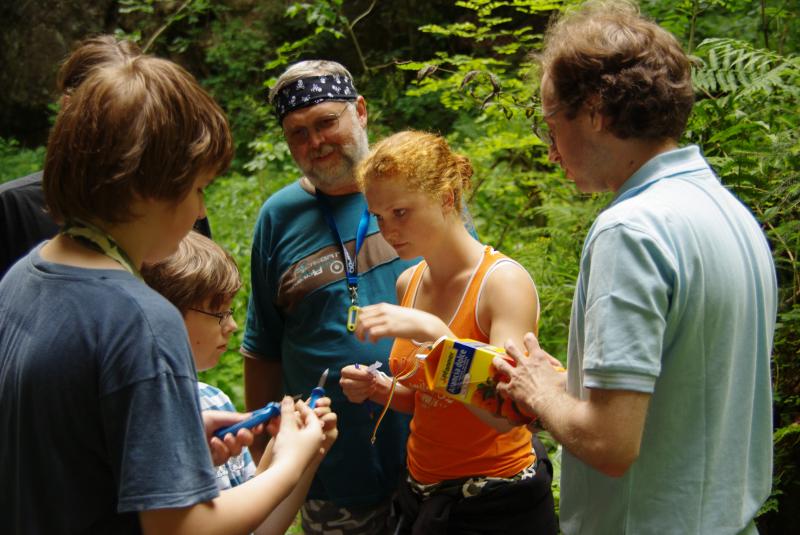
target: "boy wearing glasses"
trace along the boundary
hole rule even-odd
[[[145,282],[174,305],[183,317],[197,370],[202,371],[213,368],[227,348],[229,338],[237,328],[231,308],[231,302],[242,285],[237,265],[231,255],[212,240],[192,230],[181,242],[176,252],[162,261],[142,266],[142,275]],[[229,458],[213,458],[217,488],[223,491],[241,485],[269,467],[273,459],[271,454],[264,455],[257,468],[247,447],[243,447],[240,454]],[[271,514],[263,525],[255,530],[255,534],[281,533],[293,520],[306,494],[314,473],[323,457],[318,454],[305,470],[302,477],[290,495],[283,503],[278,514]],[[234,405],[223,391],[211,385],[197,381],[202,411],[221,411],[236,412]],[[326,438],[322,448],[326,451],[337,437],[335,419],[330,410],[330,398],[324,397],[318,400],[315,412],[325,424]],[[276,432],[278,428],[270,427],[271,432]]]
[[[238,329],[230,308],[234,296],[241,286],[241,281],[237,266],[230,254],[213,241],[192,230],[181,242],[176,252],[162,261],[152,264],[145,264],[141,270],[144,281],[173,304],[183,316],[197,372],[213,368],[227,348],[229,337]],[[256,472],[256,466],[248,450],[245,446],[240,454],[216,465],[216,478],[218,489],[223,490],[236,486],[253,477]],[[211,385],[198,381],[201,409],[236,412],[234,405],[223,391]]]

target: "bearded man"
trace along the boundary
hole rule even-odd
[[[269,95],[292,155],[304,176],[271,196],[261,208],[255,230],[252,252],[251,279],[252,285],[243,344],[246,408],[255,410],[285,393],[298,394],[310,392],[325,369],[331,370],[325,386],[339,417],[340,436],[318,471],[302,511],[304,533],[382,534],[388,531],[391,498],[405,464],[405,448],[409,419],[391,410],[384,416],[375,445],[370,444],[370,435],[381,408],[349,404],[339,386],[339,369],[354,362],[369,365],[379,357],[387,370],[391,343],[390,339],[364,345],[347,330],[356,307],[378,302],[395,302],[395,280],[408,265],[382,237],[355,180],[355,168],[368,152],[366,100],[356,92],[350,72],[336,61],[308,60],[290,66],[278,79]]]

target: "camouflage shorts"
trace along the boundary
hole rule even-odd
[[[482,476],[478,476],[447,482],[452,487],[452,483],[458,481],[459,494],[465,498],[476,496],[485,490],[495,488],[499,485],[525,480],[535,477],[536,471],[537,461],[534,456],[534,462],[516,474],[507,478]],[[407,481],[409,485],[416,494],[423,499],[427,499],[443,487],[443,483],[424,484],[416,481],[409,475],[407,475]]]
[[[301,509],[302,525],[303,530],[306,535],[383,535],[391,532],[394,521],[393,509],[389,500],[381,504],[371,507],[347,508],[340,508],[330,501],[312,499],[305,502]]]

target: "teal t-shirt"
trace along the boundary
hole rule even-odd
[[[370,435],[382,407],[371,403],[355,404],[348,402],[339,385],[340,369],[351,363],[370,364],[380,360],[387,371],[392,339],[385,339],[375,343],[363,343],[346,330],[347,309],[350,305],[350,296],[344,272],[344,261],[340,245],[325,220],[316,199],[295,182],[270,197],[261,209],[255,231],[251,263],[252,285],[243,344],[245,350],[268,359],[281,359],[285,393],[307,396],[318,381],[323,370],[329,368],[329,374],[325,387],[338,417],[339,436],[317,473],[308,497],[335,501],[339,506],[373,505],[387,498],[396,487],[405,464],[405,454],[409,417],[390,410],[381,423],[375,444],[370,444]],[[371,216],[367,235],[357,257],[359,302],[361,306],[383,302],[396,303],[395,279],[413,262],[402,261],[380,234],[375,219]],[[340,237],[353,256],[356,232],[366,204],[362,194],[327,197]]]
[[[764,235],[751,213],[721,184],[695,145],[661,154],[644,165],[622,187],[611,204],[598,216],[585,241],[573,304],[568,353],[568,392],[585,400],[589,388],[638,391],[652,393],[639,456],[624,476],[615,479],[604,475],[565,452],[561,480],[561,527],[566,534],[665,534],[755,533],[753,518],[771,490],[772,442],[770,359],[777,307],[777,284],[771,253]]]

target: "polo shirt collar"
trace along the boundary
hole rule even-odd
[[[649,160],[624,182],[622,186],[616,193],[609,207],[637,194],[659,180],[682,174],[708,169],[708,165],[697,145],[688,145],[688,146],[671,150],[657,155]]]

